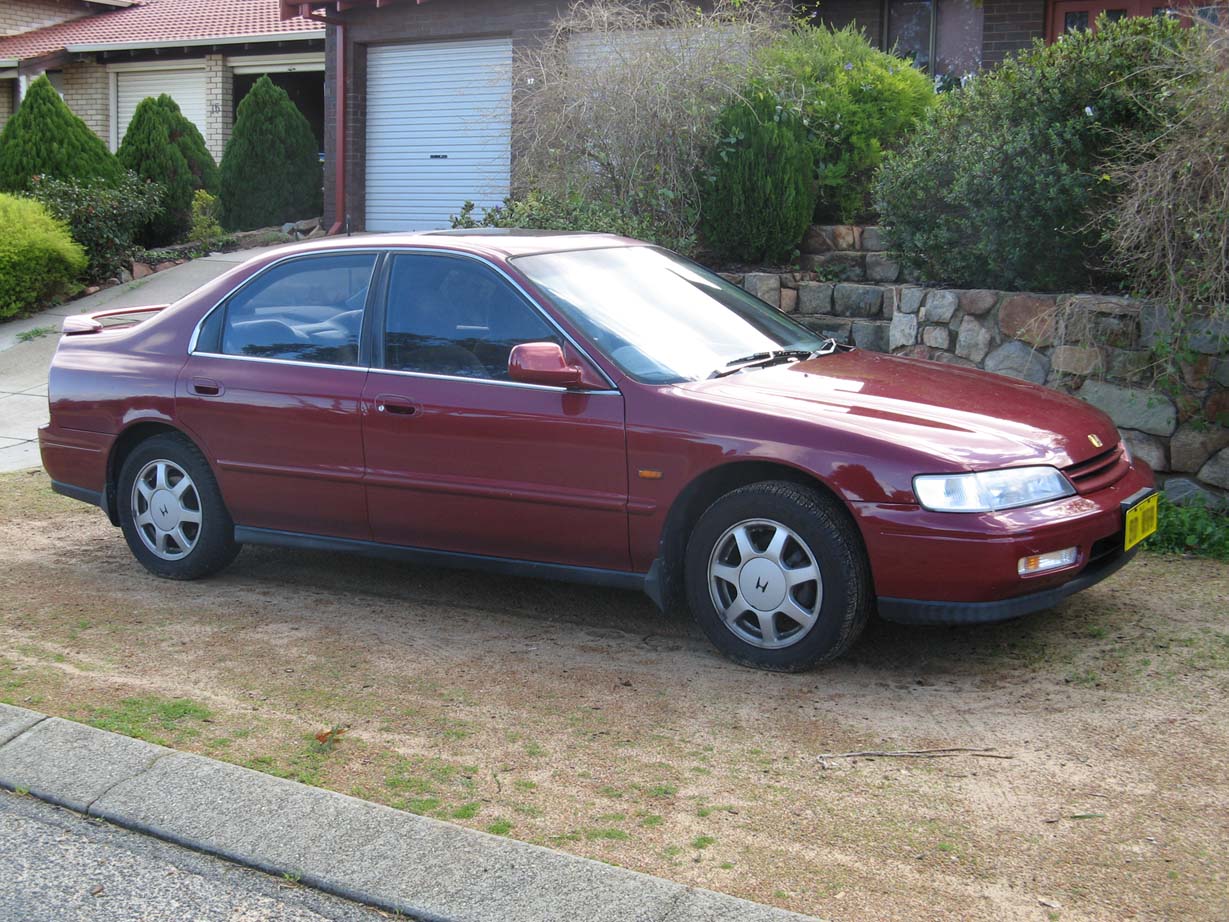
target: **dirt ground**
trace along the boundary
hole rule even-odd
[[[1051,612],[994,628],[926,629],[875,624],[848,658],[821,671],[797,677],[757,673],[723,661],[689,623],[664,618],[639,595],[319,554],[249,547],[221,577],[187,585],[147,576],[97,509],[52,495],[43,473],[0,475],[0,700],[84,721],[455,822],[834,920],[1227,919],[1229,908],[1229,566],[1146,554],[1117,576]],[[823,753],[930,747],[992,748],[994,753],[935,759],[817,757]]]

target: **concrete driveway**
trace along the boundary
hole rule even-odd
[[[22,470],[40,465],[36,430],[48,421],[47,384],[48,368],[58,342],[58,332],[64,318],[70,315],[112,309],[173,302],[246,260],[271,248],[261,248],[216,255],[192,261],[160,273],[69,302],[31,317],[0,324],[0,471]]]

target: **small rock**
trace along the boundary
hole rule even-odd
[[[1229,503],[1219,495],[1206,488],[1192,479],[1171,477],[1164,482],[1163,490],[1170,501],[1177,505],[1186,505],[1200,500],[1206,508],[1214,510],[1229,507]]]
[[[802,254],[816,254],[829,252],[835,249],[835,245],[832,235],[832,230],[831,226],[810,225],[805,233],[800,248]]]
[[[286,222],[281,227],[281,233],[288,235],[292,235],[296,228],[295,222]]]
[[[1158,391],[1126,388],[1089,378],[1080,388],[1078,396],[1109,415],[1116,425],[1122,428],[1139,430],[1153,435],[1171,436],[1178,426],[1178,413],[1173,401]]]
[[[858,249],[857,235],[857,231],[855,227],[848,225],[839,225],[831,227],[831,231],[835,249],[839,251],[854,251]]]
[[[868,280],[880,282],[893,282],[897,280],[900,274],[900,263],[884,254],[877,252],[871,252],[866,255],[866,276]]]
[[[875,226],[867,226],[862,228],[861,237],[861,249],[864,251],[873,251],[875,252],[887,250],[887,246],[884,232],[882,228]]]
[[[1044,907],[1052,909],[1061,909],[1061,904],[1056,901],[1043,899],[1039,899],[1039,904]]]
[[[317,217],[298,221],[295,225],[295,229],[302,234],[308,234],[321,225],[321,218]]]
[[[1216,383],[1224,387],[1229,387],[1229,357],[1221,357],[1214,366],[1213,374],[1213,378]]]
[[[928,290],[924,288],[911,286],[900,289],[899,310],[904,313],[913,314],[919,313],[920,308]]]
[[[930,325],[924,328],[922,334],[922,341],[928,346],[935,349],[945,350],[948,349],[950,341],[950,332],[946,327]]]
[[[316,239],[327,236],[327,232],[323,226],[318,226],[307,234],[304,239]]]
[[[927,296],[921,310],[921,319],[928,323],[948,323],[958,307],[959,301],[955,291],[947,290],[931,290]]]
[[[1114,348],[1109,349],[1108,373],[1110,377],[1120,379],[1130,383],[1140,383],[1145,380],[1148,371],[1153,363],[1151,353],[1145,350],[1130,350]]]
[[[118,272],[117,277],[116,277],[119,284],[124,284],[132,281],[133,279],[132,273],[128,269],[121,268]]]
[[[859,320],[852,323],[852,339],[854,345],[865,350],[883,353],[888,351],[890,324],[884,321]]]
[[[161,272],[174,267],[179,263],[173,260],[169,260],[160,262],[154,266],[154,272]]]
[[[810,282],[799,282],[797,294],[797,307],[799,312],[803,314],[826,314],[831,312],[834,285],[830,283]]]
[[[155,269],[145,262],[133,261],[131,271],[131,279],[140,279],[148,276],[154,273]]]
[[[988,371],[1039,384],[1045,383],[1049,368],[1049,363],[1046,357],[1019,340],[1012,340],[1003,344],[989,354],[984,362],[984,368]]]
[[[782,312],[788,313],[792,313],[796,311],[798,302],[798,290],[791,288],[782,288],[780,292],[780,303],[779,307]]]
[[[1199,479],[1205,482],[1224,489],[1229,489],[1229,448],[1221,450],[1202,466],[1198,475]]]
[[[1052,369],[1057,372],[1082,376],[1086,376],[1100,373],[1102,366],[1102,359],[1100,350],[1096,348],[1066,345],[1055,347],[1051,356]]]
[[[778,274],[772,273],[747,273],[744,278],[743,288],[754,296],[766,302],[774,307],[778,307],[780,302],[780,278]]]
[[[980,363],[984,360],[992,345],[992,333],[985,324],[974,316],[966,315],[963,319],[960,326],[955,349],[956,355],[976,363]]]
[[[878,286],[855,284],[836,284],[833,296],[833,313],[839,316],[858,317],[870,317],[878,315],[881,309],[883,292]]]
[[[988,313],[994,306],[998,297],[998,292],[991,290],[977,289],[963,291],[959,292],[959,306],[965,315],[982,316]]]

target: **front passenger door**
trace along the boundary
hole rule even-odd
[[[508,279],[482,260],[458,254],[415,252],[391,256],[380,345],[364,391],[364,441],[366,452],[369,514],[374,540],[387,543],[524,560],[623,570],[629,569],[623,396],[600,377],[596,390],[583,391],[509,381],[507,356],[515,344],[551,340],[571,350],[562,334]]]

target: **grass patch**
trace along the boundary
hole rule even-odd
[[[476,802],[467,802],[452,810],[449,815],[451,819],[458,820],[470,819],[477,815],[480,809],[480,805]]]
[[[678,790],[676,786],[668,784],[659,784],[650,788],[648,792],[649,796],[658,799],[667,799],[675,796]]]
[[[716,838],[708,835],[699,835],[692,840],[691,844],[692,848],[699,850],[705,849],[716,843]]]
[[[51,326],[41,326],[19,333],[17,336],[18,341],[22,343],[27,343],[57,332],[56,328]]]
[[[165,699],[154,695],[122,699],[115,707],[94,708],[84,722],[94,727],[165,746],[200,734],[200,725],[211,718],[211,710],[187,698]]]
[[[654,814],[650,814],[640,818],[639,825],[643,827],[650,828],[660,826],[663,824],[664,820],[661,815]]]
[[[630,838],[629,834],[625,831],[614,827],[595,827],[584,830],[583,834],[585,839],[590,841],[599,840],[606,840],[619,841],[626,840]]]
[[[509,834],[512,828],[512,824],[508,820],[502,819],[497,819],[487,826],[486,831],[494,835],[504,836]]]

